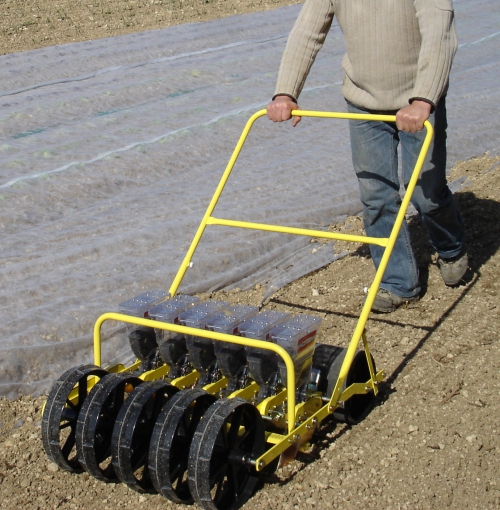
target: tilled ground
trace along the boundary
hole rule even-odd
[[[500,269],[500,174],[500,160],[486,156],[458,165],[453,172],[453,178],[467,175],[469,184],[456,195],[467,225],[470,267],[465,284],[455,288],[446,288],[418,220],[410,223],[425,287],[423,299],[388,315],[372,314],[366,331],[378,367],[387,370],[375,408],[361,424],[351,427],[327,421],[314,439],[312,448],[269,478],[244,508],[261,509],[299,509],[312,507],[352,509],[368,508],[405,509],[467,508],[494,509],[500,507],[500,441],[499,437],[500,351],[498,342]],[[40,412],[44,399],[24,397],[16,402],[0,400],[0,485],[3,497],[0,508],[16,509],[22,506],[35,509],[130,509],[146,505],[149,509],[180,508],[157,495],[140,495],[120,484],[104,484],[86,474],[72,475],[62,471],[47,460],[40,439]],[[265,303],[265,308],[319,315],[324,318],[319,342],[346,346],[358,317],[365,287],[373,275],[372,264],[365,247],[344,242],[340,249],[349,252],[348,256],[283,288]],[[214,293],[211,298],[228,298],[234,303],[259,304],[263,289],[256,288],[248,292]],[[331,227],[352,233],[362,232],[360,218],[349,218],[345,224]]]
[[[433,255],[418,220],[410,223],[425,290],[421,300],[390,315],[372,315],[366,332],[378,367],[387,370],[374,411],[359,425],[351,427],[328,421],[317,434],[310,449],[267,480],[245,507],[251,509],[360,508],[411,509],[463,508],[492,509],[500,508],[500,441],[499,437],[500,355],[498,342],[500,269],[500,160],[487,156],[456,165],[451,177],[468,176],[468,185],[456,195],[467,226],[470,268],[464,285],[451,289],[443,284]],[[237,13],[268,9],[296,2],[277,0],[216,0],[114,0],[35,2],[5,1],[2,5],[1,37],[3,53],[31,49],[59,43],[85,40],[191,21],[205,20]],[[86,474],[70,475],[48,461],[40,439],[41,408],[45,398],[24,397],[16,401],[0,400],[0,508],[15,509],[134,509],[142,506],[151,509],[181,508],[155,495],[140,495],[120,484],[103,484]],[[364,289],[374,274],[366,246],[338,242],[338,250],[349,252],[348,256],[283,288],[265,303],[265,308],[323,316],[323,324],[319,342],[346,346],[358,318]],[[263,289],[256,288],[248,292],[216,293],[210,297],[227,297],[234,303],[260,304]],[[362,231],[360,218],[349,218],[345,224],[331,227],[353,233]]]
[[[268,10],[287,5],[302,3],[295,0],[84,0],[28,0],[3,0],[0,4],[0,55],[20,51],[71,42],[91,40],[146,30],[157,29],[188,22],[205,21],[237,14]]]

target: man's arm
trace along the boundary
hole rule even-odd
[[[276,123],[291,119],[290,112],[294,109],[298,109],[297,100],[301,92],[308,74],[318,52],[322,46],[331,25],[333,17],[333,7],[330,0],[306,0],[290,34],[287,43],[281,62],[275,93],[273,100],[267,107],[267,116]],[[293,121],[293,127],[300,121],[300,117],[295,117]]]
[[[421,48],[419,54],[417,76],[410,100],[411,104],[399,110],[396,116],[398,129],[409,132],[415,132],[423,129],[423,124],[446,91],[453,58],[457,48],[457,41],[455,29],[452,0],[415,0],[416,15],[419,23],[421,38]]]

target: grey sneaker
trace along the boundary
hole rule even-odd
[[[468,257],[467,253],[464,253],[455,258],[449,259],[438,258],[438,266],[445,284],[448,286],[455,286],[459,284],[467,270],[468,266]]]
[[[396,295],[381,287],[378,291],[372,307],[371,309],[381,313],[389,313],[394,311],[401,305],[406,303],[415,302],[419,300],[419,295],[404,298]]]

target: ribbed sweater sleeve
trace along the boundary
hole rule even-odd
[[[452,61],[457,47],[452,0],[306,0],[288,39],[281,62],[275,94],[287,94],[297,99],[317,54],[323,44],[335,14],[343,33],[346,49],[342,63],[344,78],[342,89],[345,98],[356,105],[369,110],[382,111],[395,111],[407,105],[415,98],[423,99],[435,105],[446,92]]]
[[[280,66],[275,94],[286,94],[298,99],[312,65],[318,52],[322,46],[329,30],[333,19],[333,8],[330,0],[306,0],[289,36]]]
[[[452,0],[415,0],[416,13],[422,40],[419,53],[417,73],[411,99],[418,98],[428,99],[435,106],[446,90],[452,63],[457,47]]]

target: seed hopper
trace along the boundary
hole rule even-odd
[[[195,502],[202,508],[223,510],[237,508],[250,498],[263,474],[268,474],[309,447],[313,434],[327,418],[356,425],[371,409],[385,372],[377,369],[369,348],[365,327],[378,289],[407,209],[432,137],[432,126],[426,121],[426,137],[390,237],[378,238],[222,219],[212,215],[253,123],[266,112],[262,110],[254,114],[247,123],[187,253],[168,292],[154,291],[146,292],[121,304],[119,313],[106,313],[97,320],[94,330],[94,364],[77,366],[64,373],[51,389],[43,411],[42,438],[47,456],[62,469],[76,473],[84,471],[103,481],[121,481],[140,493],[156,492],[176,503],[189,504]],[[316,343],[316,334],[321,322],[321,317],[301,314],[295,315],[213,300],[201,301],[195,297],[179,294],[178,289],[208,224],[375,244],[384,247],[384,253],[347,348]],[[101,366],[101,325],[110,320],[126,323],[131,348],[137,359],[132,365]],[[349,114],[329,112],[293,111],[294,116],[395,122],[395,116]]]

